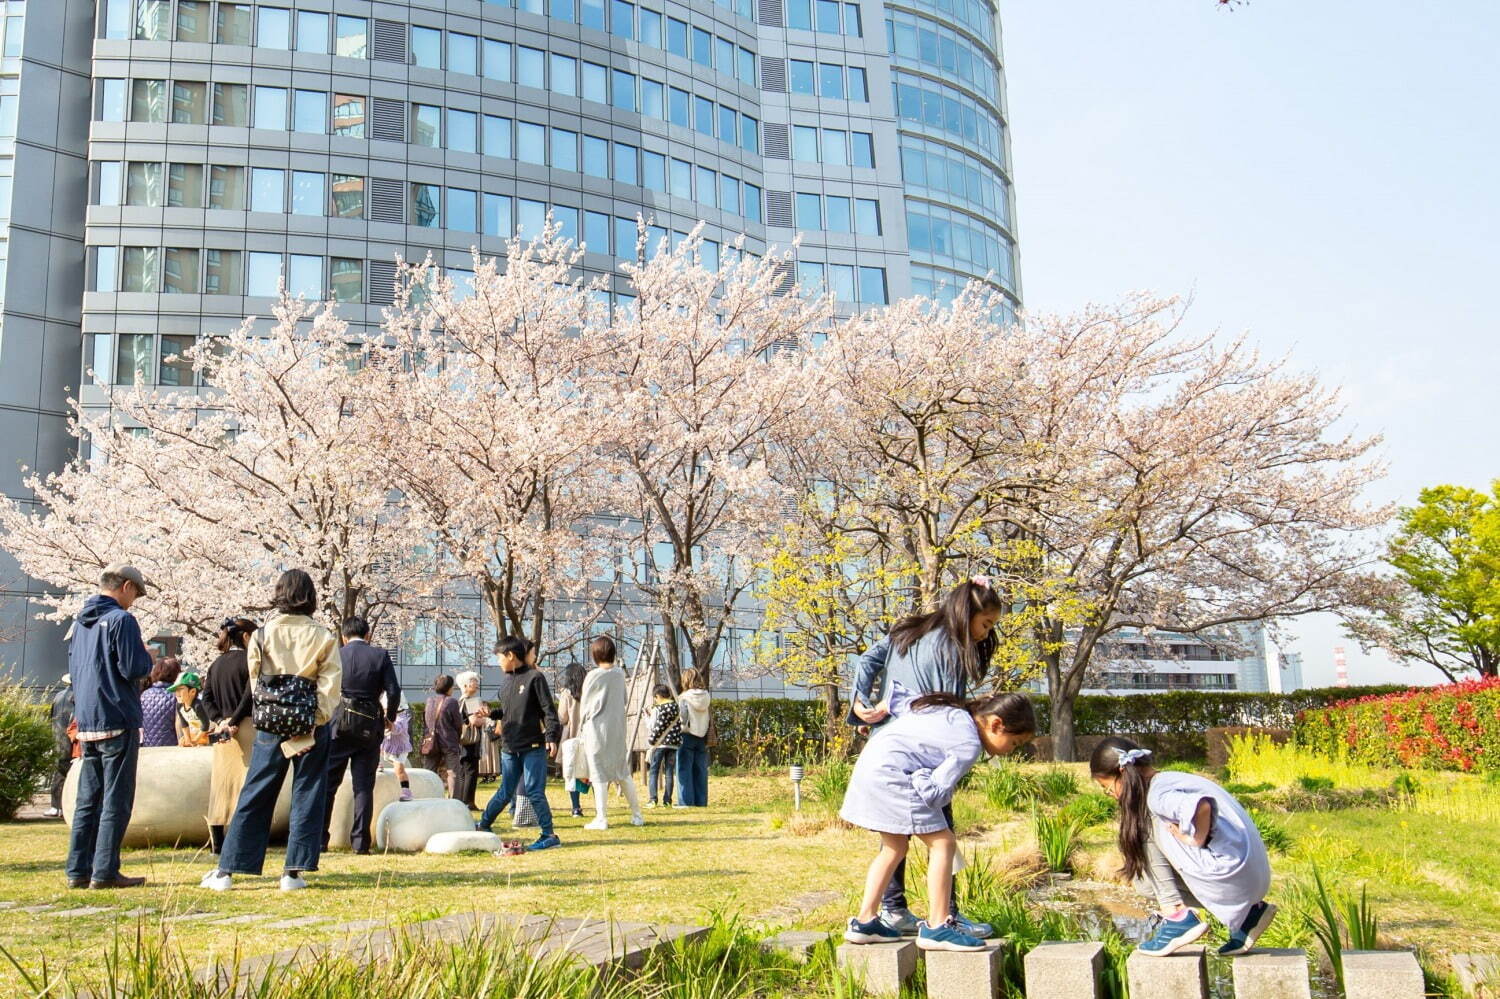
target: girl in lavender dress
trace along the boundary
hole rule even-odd
[[[381,746],[382,756],[392,764],[401,789],[400,794],[400,801],[412,801],[412,795],[405,763],[413,748],[410,737],[410,707],[402,693],[396,718],[387,730]]]
[[[869,867],[860,913],[849,920],[844,939],[857,944],[899,940],[902,932],[879,919],[880,900],[897,865],[904,860],[912,835],[929,846],[928,886],[929,918],[918,925],[917,944],[922,950],[982,950],[984,941],[963,931],[953,920],[950,898],[956,840],[943,809],[950,804],[957,785],[983,755],[1008,755],[1033,737],[1036,718],[1029,698],[1015,693],[994,694],[968,702],[945,692],[915,697],[899,683],[893,683],[888,703],[891,720],[875,731],[856,763],[840,814],[847,822],[880,833],[881,849]]]

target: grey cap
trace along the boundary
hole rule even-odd
[[[133,566],[120,563],[114,563],[104,568],[101,576],[114,575],[130,581],[136,584],[143,594],[147,591],[149,585],[140,570]]]

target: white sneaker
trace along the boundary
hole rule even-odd
[[[63,815],[61,809],[53,807],[49,807],[43,813],[46,818],[59,818]]]
[[[221,873],[216,869],[207,873],[200,881],[200,887],[219,892],[224,892],[232,889],[232,876],[227,873]]]
[[[295,876],[283,875],[280,880],[280,891],[292,891],[305,889],[309,887],[308,883],[299,875]]]
[[[608,829],[608,824],[606,820],[597,819],[583,826],[584,830],[595,831],[604,831]]]
[[[653,801],[649,801],[644,804],[644,808],[650,809],[654,809],[658,807],[657,803]]]
[[[637,814],[631,817],[630,822],[632,826],[640,827],[645,825],[644,819],[641,815]]]

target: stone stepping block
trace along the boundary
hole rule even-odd
[[[1311,989],[1306,954],[1302,949],[1260,949],[1233,959],[1233,978],[1235,994],[1256,999],[1311,999]]]
[[[149,907],[138,907],[120,913],[121,916],[127,918],[141,918],[155,914],[159,910]]]
[[[1033,948],[1024,958],[1027,999],[1099,999],[1099,981],[1104,959],[1104,945],[1099,942],[1072,943],[1045,941]]]
[[[433,835],[448,832],[474,832],[474,819],[464,803],[451,799],[418,799],[412,801],[391,803],[380,812],[375,824],[375,839],[377,848],[400,852],[420,853]]]
[[[704,927],[677,924],[655,925],[608,920],[571,918],[547,920],[542,917],[528,917],[517,942],[526,943],[537,957],[565,954],[572,961],[591,967],[616,966],[637,970],[651,953],[678,940],[694,940],[708,933]]]
[[[49,918],[68,917],[81,917],[113,912],[113,908],[105,906],[86,906],[62,910],[52,910],[45,912]]]
[[[328,921],[328,917],[317,915],[311,915],[295,918],[290,918],[264,924],[261,928],[271,930],[296,928],[320,924]]]
[[[1198,946],[1184,947],[1165,957],[1153,957],[1138,949],[1131,953],[1126,962],[1128,988],[1131,995],[1161,999],[1205,999],[1207,991],[1205,948]]]
[[[788,930],[761,940],[761,946],[764,950],[783,953],[799,964],[806,963],[817,949],[829,941],[831,935],[826,932]]]
[[[32,914],[46,912],[57,908],[57,903],[46,903],[36,905],[21,907],[14,911]]]
[[[1451,959],[1453,974],[1464,994],[1472,999],[1500,999],[1500,955],[1490,954],[1466,954],[1454,954]]]
[[[330,928],[331,931],[339,933],[352,933],[372,930],[386,925],[386,921],[379,919],[363,919],[344,923]]]
[[[1344,951],[1342,958],[1345,981],[1345,993],[1348,999],[1422,999],[1426,992],[1424,976],[1414,954],[1404,951]]]
[[[505,843],[498,834],[470,829],[466,831],[440,832],[432,835],[427,841],[423,851],[429,854],[453,854],[465,852],[480,852],[493,853],[501,850]]]
[[[162,918],[162,923],[173,923],[189,921],[207,921],[222,914],[212,912],[194,911],[190,911]]]
[[[260,913],[250,913],[212,920],[212,925],[231,925],[257,923],[263,922],[273,919],[271,915]]]
[[[898,996],[905,981],[915,972],[919,955],[915,942],[904,940],[898,942],[875,944],[841,944],[837,950],[837,965],[849,971],[867,992],[881,996]]]
[[[928,951],[924,953],[928,999],[996,999],[1000,989],[1001,971],[1005,941],[990,941],[983,950],[959,952],[947,951]]]

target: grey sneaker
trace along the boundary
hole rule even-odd
[[[920,922],[914,914],[907,908],[899,909],[881,909],[878,918],[882,923],[904,936],[916,936],[919,930]]]
[[[972,937],[983,940],[993,936],[993,928],[990,924],[974,921],[955,911],[950,919],[959,931]]]

